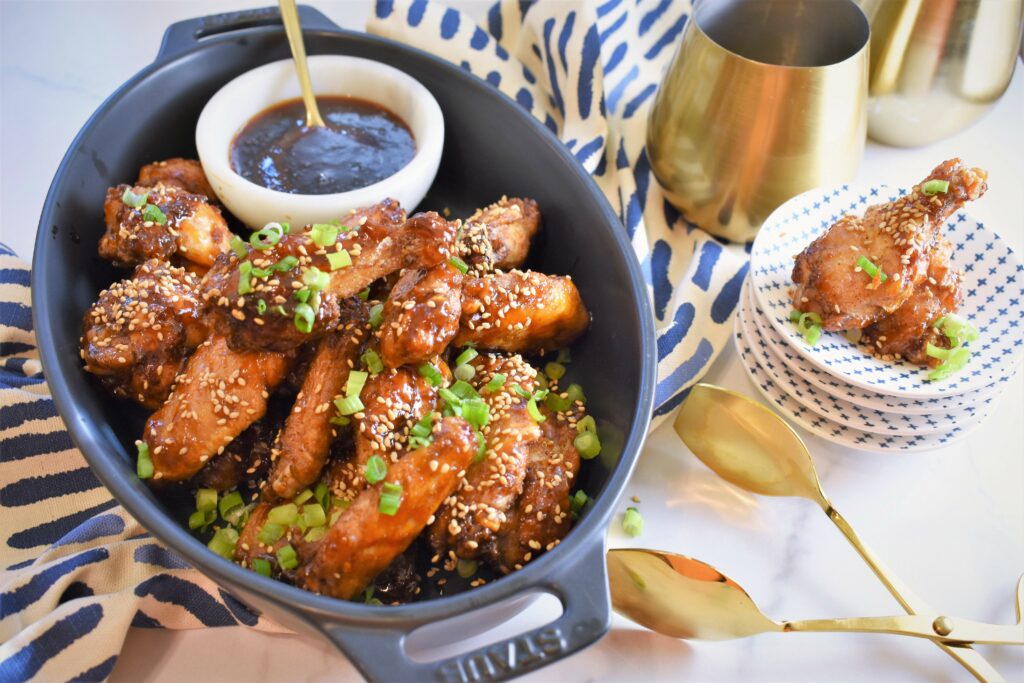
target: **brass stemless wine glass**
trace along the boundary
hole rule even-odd
[[[818,186],[839,184],[854,177],[862,156],[866,134],[869,24],[854,0],[706,0],[697,5],[652,107],[647,134],[647,150],[653,171],[668,198],[690,220],[714,235],[737,241],[750,241],[769,214],[789,198]]]
[[[984,114],[1002,96],[1009,84],[1017,61],[1024,24],[1024,0],[858,0],[871,25],[868,133],[874,140],[894,146],[920,146],[945,138],[967,127]]]

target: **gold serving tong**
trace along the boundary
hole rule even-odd
[[[301,25],[295,0],[279,0],[279,7],[282,19],[295,64],[301,92],[306,110],[306,127],[325,127],[325,123],[319,111],[309,73]]]
[[[943,616],[909,615],[789,621],[775,621],[766,616],[739,584],[713,567],[696,559],[673,553],[646,549],[613,549],[607,553],[607,562],[612,602],[615,610],[649,629],[669,636],[686,639],[717,640],[733,639],[774,632],[872,632],[924,638],[941,643],[959,645],[978,643],[1005,645],[1024,645],[1024,629],[1020,624],[1024,585],[1024,579],[1017,585],[1017,625],[996,625]]]
[[[994,682],[1004,679],[979,653],[970,648],[970,642],[992,642],[990,636],[1005,644],[1022,644],[1021,608],[1023,584],[1018,584],[1017,603],[1018,626],[993,626],[942,616],[908,588],[867,548],[844,517],[838,512],[823,492],[808,449],[796,432],[781,418],[765,406],[741,394],[708,384],[698,384],[691,390],[674,423],[675,430],[695,455],[717,474],[731,483],[753,493],[774,496],[798,496],[814,501],[840,530],[906,612],[919,619],[883,618],[888,633],[898,629],[908,635],[928,637],[981,681]],[[756,608],[740,589],[734,592],[747,600],[734,597],[732,602],[741,622],[752,625],[750,607]],[[831,627],[842,621],[845,631],[853,624],[882,626],[882,621],[827,620]],[[676,600],[660,601],[666,610],[675,609]],[[786,623],[779,625],[784,630],[805,630]],[[969,628],[970,635],[964,632],[951,637],[955,628]],[[776,623],[762,616],[761,626]],[[715,576],[725,578],[715,570],[703,565]],[[679,557],[660,553],[660,558]],[[825,622],[795,622],[804,625]]]

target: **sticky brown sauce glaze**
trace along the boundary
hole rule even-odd
[[[318,107],[327,127],[306,127],[305,108],[301,99],[288,100],[263,111],[248,122],[230,144],[231,169],[252,182],[273,190],[295,194],[317,195],[344,192],[368,186],[392,175],[408,164],[415,154],[415,141],[409,128],[400,117],[380,105],[366,100],[342,96],[317,97]]]

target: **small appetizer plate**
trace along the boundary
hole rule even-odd
[[[943,434],[917,434],[912,436],[876,434],[840,424],[803,405],[776,384],[759,364],[753,354],[753,350],[737,328],[733,336],[741,362],[751,380],[764,397],[785,416],[814,435],[840,445],[859,450],[877,452],[909,452],[930,451],[953,443],[963,438],[980,425],[984,417],[957,426]]]
[[[756,301],[753,290],[748,281],[744,296],[747,320],[752,323],[761,339],[765,341],[774,358],[779,360],[792,372],[827,393],[869,410],[908,415],[929,415],[936,419],[940,417],[948,421],[958,421],[972,417],[976,414],[979,406],[988,405],[1000,394],[1001,383],[992,384],[982,389],[961,394],[927,399],[904,399],[864,389],[843,381],[807,361],[791,347],[788,341],[775,330]]]
[[[806,407],[840,424],[867,432],[884,435],[891,434],[910,436],[921,434],[946,434],[959,424],[980,417],[989,410],[989,404],[984,402],[957,412],[935,410],[927,414],[903,414],[880,409],[865,408],[811,384],[800,374],[781,363],[775,353],[769,350],[770,345],[765,338],[766,334],[774,334],[774,329],[761,330],[753,323],[748,296],[741,296],[741,303],[737,316],[742,339],[751,350],[756,362],[775,384]]]
[[[800,355],[822,370],[857,387],[902,398],[926,399],[956,395],[1006,381],[1024,358],[1024,268],[1018,256],[991,230],[962,211],[951,216],[941,231],[954,245],[952,265],[963,270],[964,303],[957,313],[971,321],[981,333],[981,338],[968,344],[974,355],[963,370],[941,381],[928,381],[929,370],[903,361],[884,361],[869,355],[841,333],[823,333],[815,346],[809,346],[790,319],[793,258],[844,214],[862,214],[869,205],[895,200],[907,191],[882,185],[862,186],[844,185],[835,189],[813,190],[789,200],[769,216],[755,240],[751,253],[751,277],[756,298],[772,325]]]

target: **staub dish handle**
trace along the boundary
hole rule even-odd
[[[608,631],[610,624],[610,601],[607,586],[604,540],[602,536],[588,549],[539,583],[523,590],[550,593],[559,599],[563,608],[562,614],[553,622],[456,656],[429,662],[417,662],[405,651],[405,641],[410,632],[423,624],[373,628],[327,621],[317,625],[370,682],[432,681],[459,683],[509,680],[564,658],[596,642]]]
[[[199,44],[201,39],[242,29],[265,26],[283,26],[280,13],[276,6],[213,15],[180,21],[169,26],[165,32],[155,61],[159,62],[170,59]],[[318,10],[310,6],[302,5],[298,9],[301,22],[304,29],[337,30],[338,26]]]

